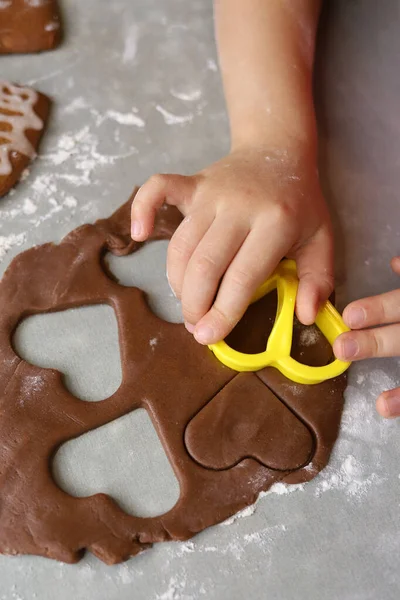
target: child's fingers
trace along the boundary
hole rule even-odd
[[[353,329],[359,329],[372,326],[392,323],[400,321],[400,290],[395,290],[383,294],[358,300],[353,302],[346,307],[343,314],[343,319],[348,326]]]
[[[314,322],[321,303],[325,302],[333,291],[334,284],[333,261],[333,245],[331,233],[328,229],[320,229],[315,236],[308,243],[298,250],[295,256],[297,265],[297,269],[299,280],[299,287],[296,302],[296,314],[300,321],[305,325],[310,325]]]
[[[132,204],[131,215],[131,236],[136,241],[144,241],[151,233],[154,223],[156,212],[165,202],[172,205],[183,205],[190,201],[194,192],[196,184],[195,177],[176,175],[157,174],[153,176],[140,188],[135,197]]]
[[[347,361],[351,361],[375,357],[383,357],[396,356],[400,355],[400,324],[372,329],[348,332],[339,336],[335,341],[333,347],[334,352],[337,358]]]
[[[386,418],[391,418],[400,417],[400,388],[395,388],[395,389],[383,392],[377,399],[376,406],[378,413],[382,416]]]
[[[170,286],[178,298],[181,298],[184,276],[189,261],[194,251],[214,220],[214,213],[209,210],[203,210],[195,213],[185,218],[175,232],[168,246],[167,261],[167,275]]]
[[[399,256],[392,258],[391,264],[392,270],[398,275],[400,275],[400,258]]]
[[[275,228],[271,231],[259,228],[251,231],[223,277],[216,299],[211,309],[200,321],[196,326],[194,333],[196,340],[203,344],[209,344],[217,342],[226,337],[244,314],[256,290],[263,281],[268,278],[280,260],[286,253],[292,242],[281,228]],[[264,246],[268,239],[268,249]]]
[[[225,218],[215,220],[193,253],[185,271],[182,294],[182,308],[185,321],[194,325],[205,315],[212,305],[217,292],[220,280],[248,234],[248,228],[244,223],[231,227]]]

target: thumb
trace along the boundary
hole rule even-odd
[[[391,418],[400,417],[400,388],[396,388],[388,391],[383,392],[377,399],[376,406],[378,413],[382,416],[386,418]]]
[[[135,197],[132,204],[131,215],[131,237],[136,241],[143,241],[147,239],[152,231],[157,210],[165,203],[179,207],[190,202],[196,186],[196,180],[195,176],[189,176],[161,174],[151,176],[144,185],[140,188]]]
[[[296,252],[295,256],[299,280],[299,287],[296,302],[296,313],[299,320],[305,325],[310,325],[314,322],[319,309],[322,303],[326,301],[333,290],[334,284],[333,261],[333,240],[330,228],[326,227],[320,229],[313,238],[312,238]]]

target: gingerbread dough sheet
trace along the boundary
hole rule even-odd
[[[256,500],[259,493],[278,481],[293,483],[310,480],[326,465],[339,429],[346,380],[344,376],[315,386],[295,385],[272,368],[258,373],[238,374],[220,364],[208,349],[198,345],[182,325],[164,322],[150,311],[143,292],[133,287],[123,287],[107,271],[103,258],[107,250],[117,255],[129,254],[137,248],[129,236],[130,201],[110,217],[72,231],[59,245],[45,244],[22,253],[13,260],[0,283],[0,552],[11,554],[37,554],[68,562],[77,562],[86,548],[108,564],[120,562],[159,541],[187,539],[209,526],[222,521]],[[148,411],[180,484],[180,498],[171,510],[159,517],[141,518],[126,514],[113,499],[102,493],[83,498],[74,498],[57,487],[51,476],[51,457],[63,443],[101,426],[140,407]],[[78,400],[64,386],[62,373],[34,366],[20,359],[13,349],[12,338],[18,323],[29,315],[94,304],[109,304],[115,311],[118,322],[122,363],[122,385],[110,398],[94,403]],[[229,340],[237,347],[254,349],[262,343],[273,320],[275,305],[274,297],[267,297],[250,309]],[[176,209],[163,209],[159,212],[152,239],[168,239],[182,219]],[[321,365],[331,359],[329,347],[321,337],[318,356],[294,355],[301,360]],[[158,345],[150,347],[149,340],[158,337]]]
[[[0,54],[15,53],[29,53],[49,50],[54,48],[59,44],[61,35],[59,10],[56,0],[0,0]]]
[[[0,80],[0,197],[6,194],[10,189],[20,178],[24,170],[31,160],[35,158],[37,149],[43,132],[50,108],[50,101],[46,96],[32,89]]]

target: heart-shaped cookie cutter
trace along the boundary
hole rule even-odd
[[[243,353],[233,349],[224,340],[209,346],[217,358],[225,365],[236,371],[257,371],[269,366],[274,367],[288,378],[297,383],[304,384],[315,384],[339,376],[352,364],[336,359],[328,365],[316,367],[303,364],[294,359],[291,354],[296,296],[299,283],[295,261],[287,259],[280,263],[270,278],[259,287],[251,302],[252,304],[277,288],[278,303],[275,321],[267,343],[266,350],[260,353],[250,354]],[[315,323],[331,345],[340,334],[349,330],[332,304],[328,300],[320,309],[316,318]]]

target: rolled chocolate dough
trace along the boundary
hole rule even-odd
[[[109,251],[117,255],[127,255],[139,247],[130,238],[130,205],[129,201],[109,218],[75,229],[59,245],[47,244],[25,251],[13,260],[0,284],[0,552],[10,554],[36,554],[68,562],[77,562],[86,548],[108,564],[116,563],[136,554],[155,542],[167,540],[185,540],[209,526],[224,520],[255,501],[259,493],[277,482],[296,483],[310,480],[326,465],[339,429],[346,380],[344,376],[313,386],[296,385],[271,367],[257,373],[238,374],[221,364],[207,348],[199,345],[182,325],[165,322],[151,313],[142,290],[121,286],[106,269],[104,255]],[[51,476],[51,458],[60,445],[140,407],[148,411],[180,484],[180,499],[166,514],[153,518],[139,518],[125,513],[111,497],[101,493],[86,498],[75,498],[58,488]],[[12,337],[18,323],[29,315],[101,303],[109,304],[115,311],[119,324],[123,378],[120,388],[108,399],[95,403],[78,400],[64,387],[62,374],[56,370],[40,368],[21,360],[13,348]],[[275,301],[271,295],[250,308],[230,339],[231,344],[253,351],[263,342],[273,321]],[[152,240],[170,237],[182,218],[176,209],[163,207],[158,214]],[[295,344],[294,355],[319,365],[330,360],[330,348],[321,336],[310,355],[311,346]],[[300,339],[304,332],[298,324],[296,338]],[[151,348],[149,340],[158,337],[158,344]]]
[[[0,53],[29,53],[49,50],[54,48],[59,44],[61,36],[60,18],[57,0],[0,0]]]

